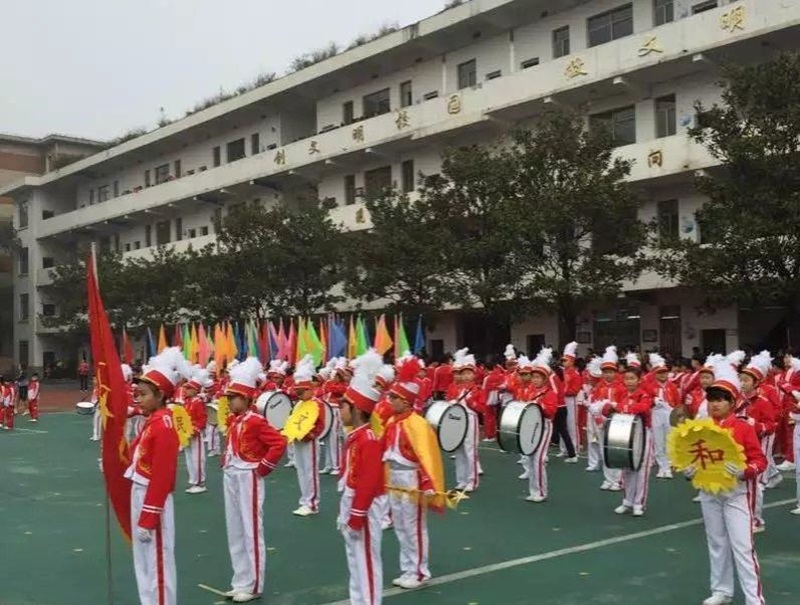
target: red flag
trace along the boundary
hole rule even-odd
[[[181,328],[179,324],[175,324],[173,336],[171,346],[183,347],[183,340],[182,335]]]
[[[259,355],[262,363],[266,365],[270,358],[270,351],[268,341],[268,330],[266,322],[261,322],[258,334]]]
[[[130,506],[131,482],[123,476],[130,462],[127,442],[124,437],[124,431],[128,408],[127,389],[108,319],[100,293],[96,275],[94,251],[91,252],[87,264],[87,289],[89,325],[91,338],[92,354],[95,366],[95,376],[98,393],[100,410],[103,416],[104,427],[101,446],[103,474],[108,496],[124,536],[130,541],[131,535],[131,510]]]
[[[295,326],[294,319],[291,319],[288,337],[288,347],[287,352],[290,365],[294,366],[297,360],[296,355],[297,351],[296,350],[297,346],[298,336]]]
[[[122,356],[124,363],[129,365],[133,363],[134,359],[134,353],[132,345],[128,336],[125,328],[123,326],[122,335]]]

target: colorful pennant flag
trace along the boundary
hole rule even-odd
[[[406,351],[410,352],[411,350],[405,329],[402,315],[400,315],[395,318],[395,359],[399,359]]]
[[[159,354],[168,347],[165,329],[164,325],[162,324],[159,329],[158,346],[157,351]]]
[[[422,315],[419,315],[416,329],[414,346],[413,353],[418,356],[426,347],[426,343],[425,334],[423,328],[423,324]]]
[[[385,316],[382,314],[378,320],[376,326],[376,331],[374,344],[374,348],[382,355],[386,354],[390,350],[392,349],[393,342],[386,325]]]

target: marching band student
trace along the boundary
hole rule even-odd
[[[445,398],[448,390],[451,386],[454,380],[453,365],[453,359],[448,352],[442,359],[441,363],[436,368],[432,380],[432,385],[434,398],[438,400]]]
[[[583,385],[583,378],[575,366],[578,342],[570,342],[565,346],[561,361],[563,372],[564,394],[567,416],[566,420],[568,433],[573,444],[575,453],[580,450],[581,440],[578,428],[578,410],[576,404],[576,398]],[[563,438],[559,443],[559,448],[562,455],[568,454],[568,448]]]
[[[190,380],[183,386],[184,400],[184,406],[191,420],[193,432],[188,445],[184,450],[185,459],[189,478],[189,486],[185,491],[190,494],[198,494],[208,491],[205,485],[206,475],[206,454],[203,440],[203,436],[207,426],[207,415],[206,400],[200,393],[205,388],[210,388],[213,383],[207,370],[197,366],[193,370]]]
[[[519,382],[513,398],[517,401],[532,402],[539,406],[542,412],[544,423],[541,445],[529,458],[529,494],[526,500],[530,502],[539,503],[545,501],[548,495],[548,482],[546,461],[548,448],[553,430],[553,419],[557,413],[558,405],[557,397],[550,385],[548,379],[551,370],[549,366],[552,356],[552,349],[546,347],[539,354],[535,360],[531,361],[523,356],[518,359],[518,370]]]
[[[776,438],[776,448],[784,454],[784,461],[776,467],[781,471],[791,471],[796,469],[794,456],[793,439],[793,433],[791,423],[791,416],[800,397],[794,393],[800,390],[800,359],[796,358],[790,354],[784,356],[785,372],[778,378],[777,387],[783,394],[783,403],[781,416],[778,424]]]
[[[127,364],[122,363],[121,368],[128,390],[128,412],[126,426],[125,425],[126,438],[130,444],[136,437],[140,432],[144,424],[145,420],[137,401],[134,383],[134,376],[132,368]]]
[[[28,402],[28,408],[30,415],[30,422],[38,422],[39,414],[39,400],[41,389],[41,382],[40,384],[38,373],[33,373],[28,388],[27,398]]]
[[[800,402],[796,401],[795,406],[790,415],[790,420],[794,422],[793,437],[795,460],[800,460]],[[800,515],[800,465],[797,465],[795,471],[797,507],[790,511],[792,515]],[[797,391],[792,393],[796,398],[800,391]]]
[[[94,405],[93,420],[93,431],[91,439],[93,441],[100,441],[102,434],[102,416],[99,404],[99,398],[95,379],[92,376],[90,402]]]
[[[0,376],[0,411],[4,417],[4,423],[1,425],[4,430],[13,430],[14,426],[14,391],[8,380],[5,376]]]
[[[280,391],[290,396],[290,382],[287,378],[287,373],[289,369],[289,363],[284,360],[271,360],[267,374],[268,381],[265,385],[265,390]],[[294,467],[294,443],[289,443],[286,450],[287,460],[285,467]]]
[[[340,413],[340,401],[347,388],[345,372],[347,365],[347,359],[343,357],[330,360],[328,365],[331,371],[331,375],[323,385],[324,396],[329,404],[333,419],[326,441],[326,459],[324,468],[319,472],[323,474],[339,475],[343,450],[343,445],[342,441],[344,434]]]
[[[319,438],[325,426],[325,404],[313,397],[315,369],[312,356],[308,355],[298,363],[294,373],[294,379],[293,392],[299,404],[311,400],[316,402],[318,410],[318,415],[314,425],[302,439],[294,442],[295,448],[295,463],[301,495],[298,508],[292,513],[303,517],[318,514],[320,497],[319,482]]]
[[[586,379],[582,388],[577,397],[577,404],[587,410],[586,436],[587,452],[587,472],[599,471],[603,466],[603,453],[601,445],[602,439],[603,416],[589,413],[589,406],[593,400],[593,394],[602,378],[602,359],[598,357],[593,357],[586,366]]]
[[[470,493],[479,487],[480,467],[478,449],[480,428],[478,418],[483,413],[485,406],[485,396],[483,392],[475,383],[475,357],[469,354],[469,349],[465,348],[456,352],[453,364],[453,370],[455,381],[448,390],[446,399],[450,401],[457,401],[463,404],[467,412],[468,426],[465,438],[461,446],[455,451],[456,489]]]
[[[714,382],[714,368],[718,361],[723,360],[724,356],[717,354],[711,354],[707,358],[702,367],[698,369],[696,387],[688,394],[688,407],[689,415],[693,418],[705,418],[709,417],[706,397],[706,389]]]
[[[207,422],[205,431],[204,440],[206,444],[208,458],[220,455],[220,444],[221,436],[217,425],[218,423]],[[211,359],[205,367],[212,381],[211,387],[203,390],[203,394],[206,399],[206,403],[211,400],[217,399],[221,393],[220,389],[221,383],[217,373],[217,365],[215,361]]]
[[[712,595],[703,601],[703,605],[725,605],[732,602],[734,593],[734,563],[746,605],[764,605],[759,565],[752,533],[753,522],[751,504],[757,479],[766,467],[766,460],[753,427],[748,422],[736,417],[733,412],[735,403],[739,398],[740,383],[735,371],[727,361],[717,359],[714,368],[714,382],[707,389],[709,415],[719,427],[729,429],[733,437],[744,449],[746,464],[743,470],[731,462],[725,462],[725,470],[737,479],[737,485],[732,491],[715,494],[701,490],[701,503],[710,561],[710,581]],[[698,472],[696,466],[690,466],[683,472],[689,480]]]
[[[247,602],[260,597],[264,590],[266,560],[263,521],[263,508],[265,492],[264,478],[272,472],[283,455],[286,447],[286,439],[262,415],[257,413],[251,405],[257,393],[256,381],[263,368],[257,358],[250,357],[231,370],[229,383],[225,391],[233,415],[228,428],[228,439],[222,463],[226,524],[229,549],[233,571],[230,591],[225,595],[235,602]]]
[[[427,377],[427,372],[424,361],[422,359],[418,359],[420,367],[417,377],[420,387],[420,393],[415,406],[415,411],[423,415],[430,404],[431,404],[433,392],[431,379]]]
[[[669,368],[664,358],[656,353],[650,353],[649,358],[652,380],[650,384],[651,393],[654,403],[652,415],[654,444],[656,461],[658,466],[657,478],[669,479],[673,478],[670,462],[667,453],[667,436],[671,428],[670,417],[672,410],[681,404],[679,391],[674,382],[669,379]]]
[[[191,368],[178,347],[173,347],[150,359],[148,369],[138,380],[136,389],[138,402],[146,419],[143,429],[131,445],[131,465],[124,476],[132,481],[131,504],[134,566],[141,605],[177,605],[177,595],[174,540],[175,535],[174,514],[172,493],[175,485],[179,442],[168,403],[175,393],[175,387],[181,376],[189,376]]]
[[[344,537],[348,567],[350,574],[349,590],[350,602],[354,605],[379,605],[382,600],[383,572],[381,550],[383,512],[380,499],[384,491],[384,472],[382,460],[382,444],[371,428],[371,415],[381,394],[374,386],[374,377],[357,367],[355,373],[341,400],[341,417],[345,426],[353,428],[346,438],[343,471],[337,490],[342,493],[337,524]]]
[[[741,371],[740,378],[742,399],[735,403],[735,415],[753,427],[758,438],[766,458],[774,442],[774,435],[776,423],[774,407],[764,395],[757,388],[758,384],[769,370],[771,359],[769,352],[765,351],[753,357],[748,365]],[[754,491],[754,523],[753,532],[758,533],[765,531],[765,522],[763,516],[764,493],[767,481],[766,472],[759,475]]]
[[[625,493],[622,504],[614,510],[615,514],[625,514],[632,511],[634,516],[642,516],[646,508],[653,452],[651,422],[652,399],[641,386],[641,377],[640,364],[634,363],[638,358],[634,359],[635,353],[629,353],[627,357],[628,365],[624,373],[623,380],[626,391],[620,402],[607,402],[603,408],[603,414],[608,417],[616,413],[643,415],[645,427],[644,460],[639,470],[623,469],[622,474]]]
[[[494,364],[493,368],[487,373],[482,386],[483,390],[486,394],[486,406],[487,410],[484,419],[484,441],[494,441],[497,436],[497,431],[498,417],[500,410],[500,389],[506,379],[506,375],[503,367],[499,364]]]
[[[428,560],[429,544],[427,525],[427,507],[439,511],[444,510],[444,475],[440,449],[436,435],[430,424],[412,409],[419,394],[419,386],[415,379],[419,365],[413,358],[404,362],[398,371],[396,380],[389,393],[390,402],[395,414],[388,422],[383,440],[384,446],[383,459],[386,465],[390,505],[394,528],[400,547],[400,564],[402,575],[393,580],[393,584],[405,589],[415,589],[426,583],[431,577]]]
[[[603,428],[605,422],[604,407],[608,404],[621,402],[626,394],[625,387],[620,381],[618,352],[614,345],[607,347],[601,360],[601,379],[591,394],[589,408],[590,416],[596,425],[598,441],[599,457],[603,469],[604,479],[599,489],[606,491],[622,491],[622,469],[614,469],[607,467],[602,450]]]

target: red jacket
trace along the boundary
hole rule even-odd
[[[184,406],[191,420],[192,425],[196,434],[205,430],[207,422],[207,409],[205,399],[199,395],[195,397],[187,398],[184,403]]]
[[[746,459],[746,466],[744,472],[746,479],[753,480],[766,470],[767,464],[767,460],[761,448],[759,440],[753,427],[748,424],[747,421],[737,418],[732,414],[720,421],[714,421],[718,426],[731,429],[734,438],[739,444],[743,446]]]
[[[40,382],[37,380],[31,380],[28,387],[28,402],[34,402],[39,399],[40,389]]]
[[[612,402],[620,403],[627,393],[625,386],[615,381],[609,383],[602,379],[600,379],[593,389],[590,396],[591,401],[597,402],[606,400]]]
[[[228,456],[233,455],[245,462],[258,464],[255,470],[262,477],[268,475],[276,466],[282,457],[287,446],[286,438],[268,423],[266,419],[251,409],[242,414],[235,415],[231,420],[228,429],[228,446],[223,457],[222,466],[225,467],[230,461]]]
[[[484,412],[486,407],[486,395],[484,391],[473,383],[463,383],[459,384],[453,383],[447,390],[445,399],[449,401],[459,400],[469,408],[479,414]],[[469,391],[465,397],[464,395],[465,389]]]
[[[426,377],[421,379],[416,379],[420,387],[420,391],[415,404],[415,410],[420,411],[424,406],[432,397],[433,392],[432,383],[429,378]]]
[[[794,409],[797,402],[792,393],[794,391],[800,391],[800,371],[790,368],[777,378],[777,387],[783,394],[783,409],[787,412]]]
[[[523,383],[521,381],[514,392],[514,399],[518,401],[535,403],[539,405],[545,418],[551,419],[555,417],[558,407],[558,400],[556,394],[546,385],[542,387],[536,387],[531,383]]]
[[[581,389],[583,385],[583,378],[580,373],[576,368],[572,367],[564,370],[564,395],[570,397],[575,397]]]
[[[656,405],[655,400],[660,399],[666,402],[667,406],[671,409],[681,405],[681,400],[679,391],[674,382],[668,380],[664,383],[661,383],[654,379],[650,386],[651,391],[650,394],[654,401],[654,405]]]
[[[348,524],[353,530],[360,530],[365,526],[368,512],[375,498],[384,493],[384,470],[382,460],[382,444],[368,425],[364,425],[349,433],[346,439],[344,449],[344,460],[343,479],[346,486],[355,492],[351,506]]]
[[[449,364],[445,364],[437,367],[434,372],[432,388],[434,392],[446,392],[453,382],[452,366]]]
[[[610,416],[615,413],[632,414],[642,415],[647,429],[651,427],[651,412],[653,404],[652,398],[641,388],[631,393],[626,390],[624,395],[617,405],[607,404],[603,407],[603,415]]]
[[[743,419],[752,418],[754,421],[753,427],[758,437],[760,438],[774,433],[776,426],[776,416],[774,407],[769,401],[756,390],[751,396],[743,395],[744,397],[735,413],[736,416]]]
[[[130,474],[131,470],[139,478],[145,480],[147,487],[141,515],[138,521],[138,526],[150,530],[155,529],[160,524],[160,517],[167,498],[174,489],[176,476],[179,439],[174,427],[171,412],[167,409],[160,409],[148,417],[142,430],[131,445],[132,463],[126,476],[137,482]]]
[[[329,380],[324,383],[323,388],[323,396],[329,403],[335,407],[339,407],[341,399],[347,389],[347,384],[340,381]]]
[[[701,406],[706,399],[706,391],[700,386],[698,386],[686,396],[688,397],[687,405],[690,417],[695,418],[700,410]]]

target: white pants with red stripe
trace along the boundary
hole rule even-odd
[[[565,402],[567,409],[567,429],[576,452],[578,451],[580,445],[580,441],[578,438],[578,421],[575,396],[565,396]],[[563,439],[559,439],[559,449],[560,453],[565,455],[567,452]]]
[[[715,495],[701,490],[700,495],[710,561],[710,583],[712,593],[726,596],[732,598],[734,594],[734,564],[736,569],[746,605],[764,605],[760,575],[760,570],[752,534],[752,522],[751,501],[754,496],[755,482],[740,482],[735,490],[724,494]]]
[[[532,455],[528,457],[529,462],[528,466],[529,472],[529,490],[530,496],[546,498],[548,494],[547,459],[549,446],[553,431],[553,422],[549,419],[544,419],[543,435],[541,444],[536,452]]]
[[[793,444],[796,461],[800,461],[800,419],[797,419],[794,427]],[[797,506],[800,507],[800,464],[797,464],[795,469],[796,477],[796,490]],[[800,413],[794,416],[800,416]]]
[[[595,417],[589,412],[587,415],[586,432],[587,454],[587,467],[594,469],[599,469],[603,467],[602,438],[602,424],[598,424]]]
[[[644,459],[642,465],[638,471],[627,469],[622,469],[622,480],[624,484],[624,494],[623,505],[630,508],[637,507],[646,508],[649,488],[649,482],[653,460],[653,443],[651,429],[646,429],[644,443]]]
[[[325,455],[326,453],[325,468],[339,471],[341,467],[343,426],[341,421],[340,408],[332,406],[332,424],[326,440]]]
[[[670,420],[671,408],[667,403],[658,405],[652,409],[652,426],[655,454],[656,461],[660,472],[667,472],[671,471],[671,464],[667,452],[667,436],[671,429]]]
[[[356,533],[347,528],[355,492],[352,488],[345,488],[342,496],[337,524],[344,537],[348,567],[350,575],[349,588],[350,604],[355,605],[378,605],[382,602],[383,576],[381,549],[382,532],[381,525],[381,511],[376,498],[367,513],[367,521],[365,527]]]
[[[479,484],[479,470],[480,466],[478,452],[478,446],[480,442],[478,416],[473,410],[467,408],[467,415],[468,423],[466,435],[463,443],[455,452],[455,469],[457,488],[461,489],[474,490],[478,488]]]
[[[131,492],[131,514],[133,533],[132,545],[134,566],[139,596],[141,605],[177,605],[177,589],[175,559],[175,533],[173,499],[171,494],[167,498],[161,516],[160,524],[153,533],[152,541],[146,542],[140,541],[135,534],[147,490],[147,486],[134,483]]]
[[[295,441],[295,463],[301,495],[299,502],[300,506],[305,506],[314,511],[318,511],[319,501],[319,453],[320,449],[318,440],[310,441]]]
[[[231,586],[233,590],[246,593],[262,594],[264,586],[265,564],[265,547],[263,525],[264,480],[253,470],[240,469],[232,467],[225,467],[223,476],[224,501],[228,544],[233,572]]]
[[[205,441],[207,445],[207,453],[217,455],[220,453],[220,448],[221,436],[217,426],[213,426],[209,424],[206,428],[205,433]]]
[[[431,578],[428,561],[429,543],[427,525],[427,511],[424,505],[401,493],[389,491],[389,499],[394,529],[400,548],[400,567],[403,576],[415,578],[420,581]],[[389,485],[414,490],[419,488],[418,470],[407,470],[389,469]]]
[[[206,480],[206,453],[204,443],[201,435],[196,433],[191,438],[188,445],[184,450],[184,454],[189,478],[189,484],[193,486],[204,484]]]
[[[773,453],[775,440],[775,434],[763,436],[761,440],[762,448],[768,463],[767,468],[761,477],[761,482],[765,486],[775,479],[780,473],[775,462]]]

